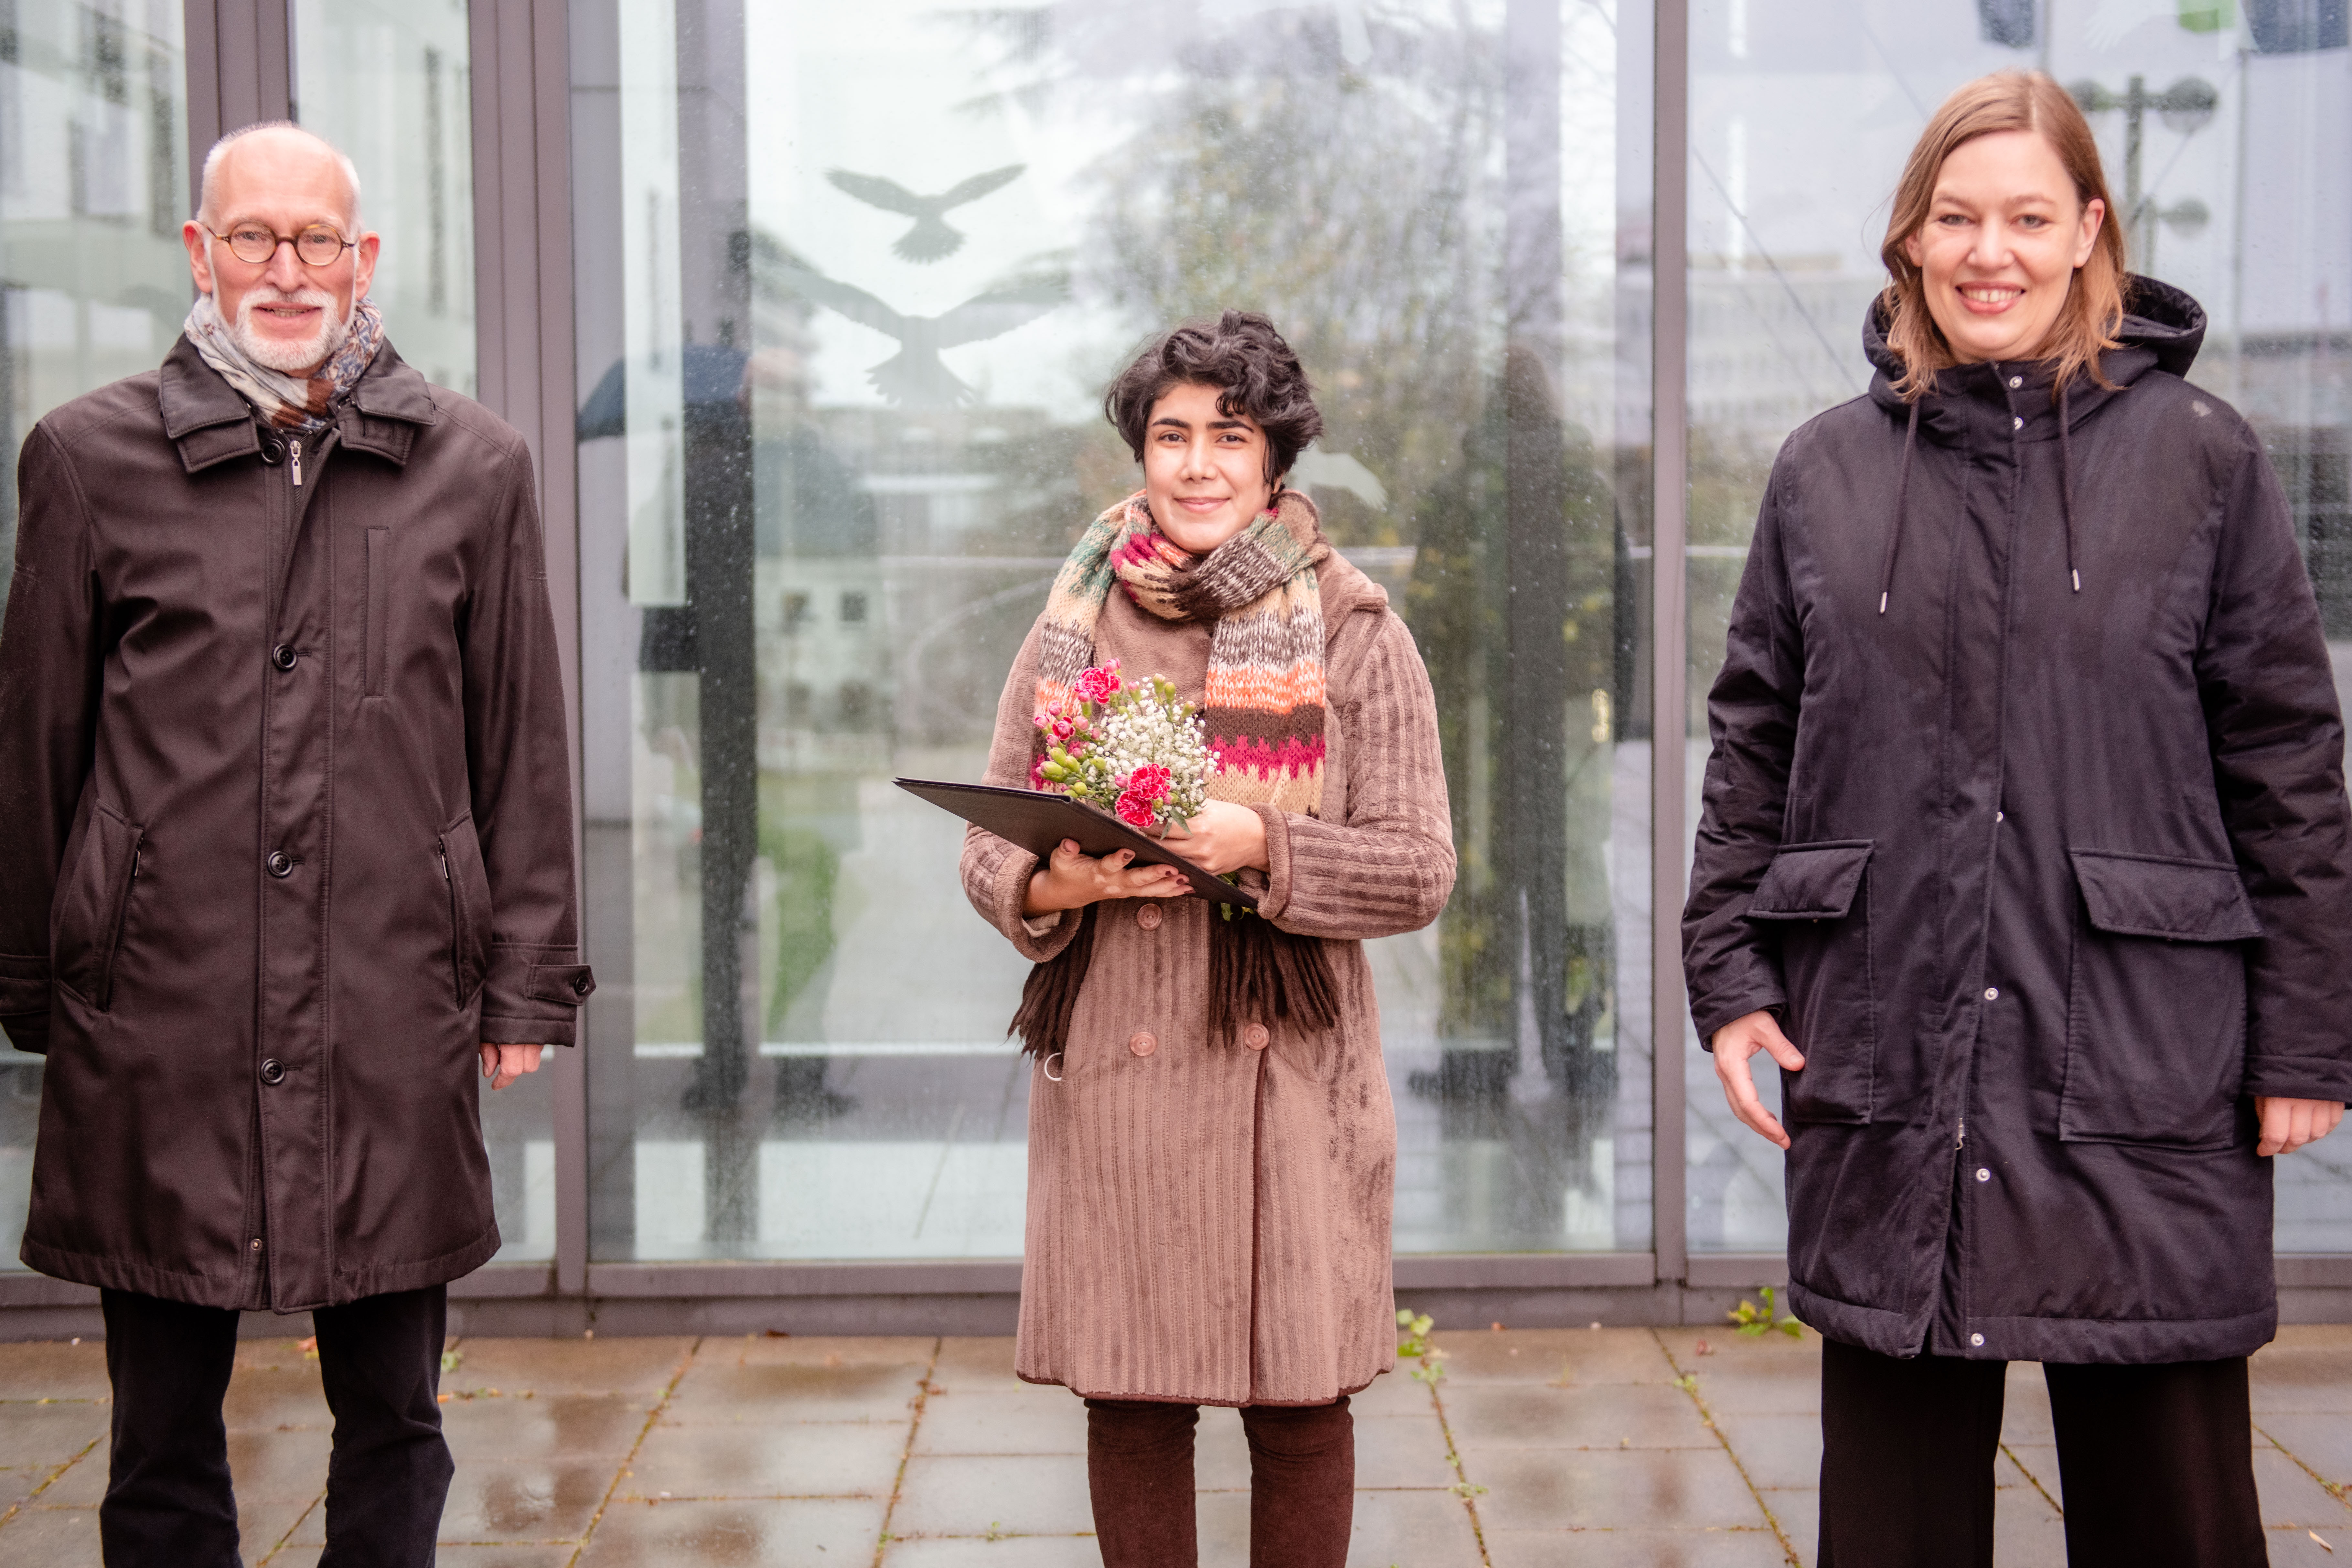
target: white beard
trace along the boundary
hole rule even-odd
[[[324,289],[306,289],[285,292],[265,283],[253,286],[240,301],[236,318],[229,328],[235,343],[254,363],[284,374],[299,375],[322,363],[341,346],[350,328],[351,310],[338,310],[336,299]],[[320,313],[318,325],[308,337],[293,342],[264,336],[255,329],[254,315],[259,306],[285,304],[319,307]]]

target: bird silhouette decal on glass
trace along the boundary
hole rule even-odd
[[[916,224],[893,245],[894,254],[909,262],[929,263],[942,259],[961,247],[966,236],[942,220],[946,212],[976,200],[1005,185],[1024,172],[1025,164],[1013,164],[972,176],[938,195],[919,196],[890,179],[835,168],[826,174],[831,184],[856,199],[880,209],[917,218]]]
[[[862,289],[814,271],[765,235],[755,237],[755,285],[762,294],[773,300],[785,291],[898,340],[901,352],[868,370],[869,383],[894,405],[928,407],[952,406],[973,403],[977,393],[945,366],[939,356],[941,350],[996,338],[1049,311],[1068,298],[1068,279],[1057,275],[1025,279],[985,291],[935,317],[905,316]]]

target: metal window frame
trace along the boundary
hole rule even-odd
[[[1786,1281],[1785,1258],[1775,1254],[1690,1254],[1686,1231],[1685,1009],[1676,914],[1684,896],[1688,753],[1687,458],[1689,0],[1654,0],[1653,127],[1651,665],[1653,1249],[1643,1253],[1404,1255],[1393,1260],[1396,1289],[1467,1321],[1507,1316],[1515,1322],[1715,1321],[1727,1291]],[[471,0],[470,31],[479,400],[521,430],[536,460],[572,744],[573,799],[580,800],[582,693],[572,161],[569,0]],[[736,1324],[785,1313],[803,1332],[982,1324],[1002,1332],[1020,1288],[1018,1260],[593,1263],[589,1257],[588,1082],[580,1053],[558,1049],[551,1065],[556,1166],[556,1253],[552,1262],[488,1266],[450,1287],[475,1331],[562,1332],[601,1321],[620,1332]],[[291,0],[184,0],[191,189],[206,149],[226,128],[289,115],[293,100]],[[35,1275],[0,1274],[0,1338],[74,1331],[96,1320],[96,1290]],[[2280,1254],[2277,1279],[2308,1320],[2352,1313],[2352,1255]]]

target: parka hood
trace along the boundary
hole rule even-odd
[[[2191,296],[2172,285],[2137,275],[2126,276],[2126,313],[2118,331],[2120,345],[2101,356],[2101,368],[2117,388],[2127,387],[2152,369],[2185,377],[2200,349],[2207,327],[2206,312]],[[1900,418],[1908,418],[1911,407],[1894,388],[1905,366],[1887,341],[1888,318],[1883,294],[1874,296],[1865,311],[1863,337],[1864,355],[1874,370],[1869,395],[1877,405]],[[1923,426],[1932,436],[1940,423],[1932,405],[1943,397],[1967,394],[1977,381],[1990,391],[1997,377],[1990,365],[1954,366],[1939,374],[1936,390],[1923,398]],[[2073,421],[2077,424],[2114,393],[2087,381],[2069,390]]]

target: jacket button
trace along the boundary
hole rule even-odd
[[[1979,1168],[1974,1174],[1979,1183],[1989,1183],[1992,1177],[1989,1168]]]
[[[299,659],[299,654],[290,645],[281,644],[274,648],[270,657],[272,664],[280,671],[289,671],[295,668]]]
[[[1988,987],[1984,993],[1985,999],[1989,1001],[1997,1001],[2000,995],[1998,987]]]
[[[1139,1031],[1132,1036],[1128,1043],[1129,1051],[1138,1058],[1149,1058],[1155,1053],[1158,1047],[1158,1042],[1154,1035],[1147,1031]]]
[[[587,973],[583,973],[575,976],[571,984],[571,989],[576,996],[584,998],[591,994],[592,981]]]
[[[1984,1335],[1979,1332],[1970,1334],[1970,1342],[1973,1347],[1981,1347],[1985,1342]]]
[[[275,1058],[265,1058],[259,1066],[258,1074],[261,1081],[266,1085],[274,1087],[281,1083],[286,1076],[286,1070],[282,1063]]]
[[[1135,918],[1139,927],[1147,931],[1157,930],[1161,924],[1164,917],[1161,909],[1155,903],[1144,903],[1138,908]]]
[[[270,852],[266,860],[267,868],[272,877],[284,878],[289,875],[294,866],[291,857],[281,849]]]
[[[1252,1023],[1245,1027],[1243,1036],[1244,1042],[1251,1050],[1264,1050],[1270,1044],[1270,1033],[1263,1024]]]
[[[250,1240],[250,1249],[256,1252],[259,1252],[263,1246],[262,1238],[255,1237]]]

